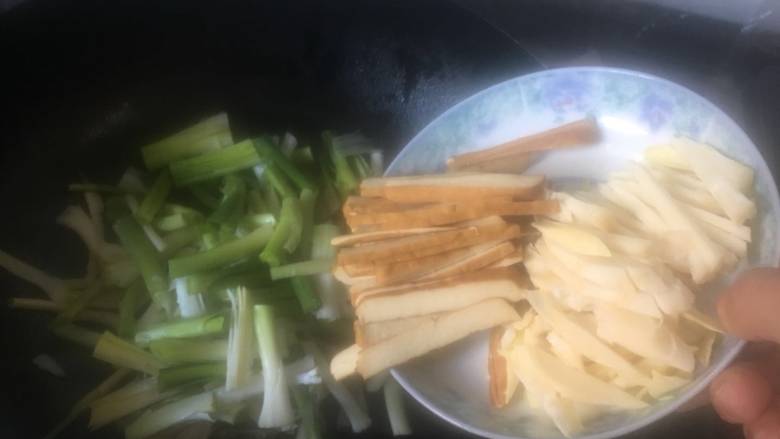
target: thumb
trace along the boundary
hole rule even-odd
[[[720,298],[718,302],[718,312],[721,320],[727,331],[741,338],[748,340],[762,340],[780,343],[780,270],[773,268],[763,268],[749,271],[741,276]]]

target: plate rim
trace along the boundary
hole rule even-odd
[[[397,166],[412,145],[428,132],[439,121],[460,108],[500,87],[513,82],[556,73],[583,73],[590,72],[620,74],[656,81],[672,88],[686,92],[727,121],[742,143],[749,145],[759,160],[758,166],[770,177],[769,195],[774,201],[779,199],[776,180],[761,151],[743,129],[730,115],[706,98],[685,86],[664,78],[644,72],[624,68],[600,66],[573,66],[558,68],[546,69],[514,77],[497,83],[475,93],[453,105],[432,120],[405,144],[388,166],[384,174],[386,176]],[[738,339],[736,345],[726,352],[722,361],[707,373],[699,377],[699,382],[689,388],[661,410],[649,416],[642,416],[620,427],[604,432],[575,436],[576,439],[604,439],[624,435],[638,430],[674,412],[696,395],[705,390],[714,378],[730,365],[746,344],[746,340]],[[533,439],[520,436],[507,435],[481,429],[454,417],[423,395],[412,385],[398,368],[391,368],[391,374],[413,398],[427,409],[446,421],[470,433],[492,439]],[[780,249],[775,249],[775,261],[780,261],[778,255]]]

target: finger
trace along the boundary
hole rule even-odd
[[[732,366],[716,377],[709,389],[714,408],[725,421],[732,423],[749,423],[759,418],[770,404],[773,396],[773,390],[768,381],[752,366],[744,363],[739,363]]]
[[[727,331],[741,338],[752,340],[766,340],[780,343],[780,321],[777,317],[780,312],[780,270],[769,268],[751,270],[741,276],[720,298],[718,302],[718,312],[721,320]]]
[[[745,425],[744,430],[746,438],[755,439],[780,439],[780,406],[776,400],[770,407],[755,420]]]

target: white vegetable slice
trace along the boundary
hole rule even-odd
[[[667,168],[658,168],[648,167],[648,169],[657,180],[662,183],[667,190],[677,199],[686,204],[695,206],[716,214],[721,215],[725,213],[720,205],[707,188],[696,176],[674,171]]]
[[[608,257],[612,255],[608,247],[599,237],[583,228],[568,224],[558,223],[551,221],[540,221],[534,223],[533,227],[540,231],[545,239],[561,246],[572,252],[585,255]]]
[[[627,265],[626,270],[630,277],[640,290],[652,295],[662,312],[667,315],[675,316],[691,309],[695,299],[693,294],[684,283],[663,267],[658,267],[654,268],[649,266],[644,267]]]
[[[714,333],[709,333],[699,344],[695,355],[696,359],[699,363],[701,367],[706,367],[709,365],[711,357],[714,344],[718,337],[718,335]]]
[[[574,350],[570,344],[553,331],[551,331],[545,336],[552,352],[560,359],[569,366],[582,370],[584,370],[584,365],[583,358],[580,353]]]
[[[655,209],[668,225],[671,230],[682,231],[686,232],[690,238],[691,249],[680,249],[688,252],[689,268],[694,281],[699,284],[709,281],[718,274],[723,265],[724,259],[723,252],[707,237],[699,226],[681,209],[679,204],[674,201],[666,190],[641,166],[635,166],[633,170],[636,177],[639,189],[645,201]]]
[[[551,216],[559,221],[568,223],[575,222],[583,223],[605,231],[613,230],[617,226],[617,221],[613,213],[608,209],[596,203],[584,199],[580,196],[562,192],[555,192],[550,195],[551,199],[559,200],[560,206],[560,211],[556,214]]]
[[[647,162],[657,165],[683,171],[690,171],[691,169],[688,163],[682,155],[674,147],[667,145],[657,145],[655,146],[651,146],[645,149],[644,156]]]
[[[709,316],[696,309],[692,309],[682,315],[687,320],[697,324],[702,327],[708,330],[716,333],[723,334],[724,331],[720,325],[716,320]]]
[[[706,235],[716,243],[724,248],[732,257],[726,257],[724,264],[725,267],[732,267],[738,262],[739,258],[745,257],[747,253],[747,242],[727,233],[716,227],[710,224],[701,222],[701,225]]]
[[[657,320],[623,310],[607,304],[602,304],[594,309],[597,325],[597,335],[604,340],[619,345],[628,350],[659,364],[670,366],[685,372],[692,372],[695,364],[692,348],[684,343],[670,328]]]
[[[639,219],[643,230],[652,234],[662,234],[669,230],[669,227],[660,215],[638,197],[625,188],[627,182],[617,182],[613,181],[600,186],[600,193],[610,201],[629,210]]]
[[[744,194],[751,189],[753,182],[753,172],[751,168],[726,157],[713,148],[687,139],[682,138],[676,140],[673,146],[686,161],[695,174],[703,181],[712,195],[718,202],[729,217],[738,224],[742,224],[746,220],[754,217],[756,213],[756,205]]]
[[[546,394],[543,399],[543,407],[546,414],[551,418],[553,422],[563,435],[570,438],[576,435],[584,429],[582,421],[574,406],[571,402],[564,399],[555,394]]]
[[[625,375],[635,382],[641,382],[646,381],[646,377],[627,360],[613,350],[585,327],[581,325],[575,320],[569,317],[562,311],[543,293],[536,291],[529,291],[528,296],[529,302],[538,315],[548,323],[556,334],[566,341],[569,347],[592,361],[614,369],[620,373]]]
[[[635,286],[626,272],[624,265],[613,258],[607,258],[591,256],[577,255],[569,251],[554,243],[549,242],[545,238],[544,242],[552,254],[572,271],[578,273],[584,278],[604,287],[628,293],[634,293],[637,291]]]
[[[535,285],[540,288],[554,291],[560,289],[574,291],[576,295],[584,296],[597,301],[605,301],[622,308],[652,317],[660,318],[662,314],[654,298],[647,294],[610,289],[587,280],[565,267],[546,247],[541,241],[536,244],[535,258],[532,254],[525,264],[531,278]]]
[[[692,206],[687,206],[687,210],[691,215],[693,217],[703,222],[718,228],[727,233],[747,242],[751,242],[751,230],[748,226],[735,223],[728,219],[699,208]]]
[[[754,178],[754,171],[748,166],[727,157],[711,146],[694,141],[688,138],[681,137],[673,140],[671,145],[687,163],[688,167],[708,186],[707,177],[715,176],[719,179],[727,181],[736,189],[744,193],[748,192],[752,187]]]
[[[538,383],[548,395],[555,392],[564,398],[583,403],[627,409],[633,409],[646,408],[647,404],[613,385],[602,381],[581,370],[568,366],[554,356],[538,348],[527,346],[520,346],[512,352],[515,358],[514,364],[518,367],[518,377],[528,377],[522,382],[531,381]]]
[[[689,383],[688,379],[683,378],[672,375],[664,375],[654,370],[651,373],[652,377],[650,382],[645,386],[649,394],[653,397],[657,399],[680,388]]]

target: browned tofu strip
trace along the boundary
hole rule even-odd
[[[370,213],[378,213],[399,211],[424,206],[424,204],[411,204],[399,203],[379,197],[371,197],[349,196],[342,207],[342,211],[345,217],[347,216]]]
[[[417,228],[401,229],[373,232],[349,234],[336,237],[331,240],[331,244],[336,247],[343,247],[401,237],[451,230],[455,227],[426,227],[424,228]]]
[[[375,265],[372,263],[367,263],[365,264],[348,264],[342,266],[344,270],[350,277],[371,276],[375,275]]]
[[[488,268],[492,268],[509,267],[517,264],[523,262],[524,258],[523,248],[517,248],[515,253],[509,255],[500,260],[495,263],[490,265]]]
[[[351,289],[360,290],[375,287],[376,285],[376,279],[374,275],[354,276],[350,276],[343,267],[336,267],[333,271],[333,275],[337,280],[346,285],[349,285]]]
[[[500,217],[491,217],[486,219],[480,224],[446,231],[423,234],[376,242],[354,247],[340,249],[337,255],[337,261],[338,265],[354,264],[358,263],[363,264],[379,261],[385,261],[389,262],[413,259],[502,238],[506,236],[521,234],[519,226],[508,226]]]
[[[518,319],[518,314],[510,304],[501,299],[489,299],[469,307],[452,312],[438,318],[427,321],[411,330],[407,331],[380,343],[361,349],[358,355],[357,370],[364,378],[368,378],[382,371],[408,361],[455,342],[473,333]]]
[[[423,280],[446,278],[478,270],[488,266],[515,252],[515,247],[513,243],[506,241],[498,244],[480,253],[476,253],[455,263],[432,272],[430,272],[421,278]]]
[[[420,280],[398,285],[386,286],[380,286],[368,288],[349,288],[350,299],[353,306],[358,306],[366,297],[373,296],[384,296],[389,295],[404,294],[427,289],[435,289],[469,283],[480,283],[486,280],[505,279],[510,280],[523,289],[531,288],[531,282],[525,273],[509,267],[502,267],[498,268],[492,268],[464,274],[456,277],[450,278],[427,280]]]
[[[544,189],[544,176],[538,176],[489,173],[474,173],[466,172],[431,175],[400,177],[369,178],[362,181],[360,187],[361,195],[365,197],[380,197],[400,203],[434,203],[478,200],[497,197],[507,197],[519,200],[526,200],[539,198]]]
[[[494,173],[521,173],[527,170],[537,154],[527,152],[523,152],[478,162],[455,162],[450,159],[447,164],[449,171],[468,171]]]
[[[479,269],[499,260],[514,251],[514,247],[511,243],[504,241],[493,241],[471,247],[458,249],[417,259],[398,262],[377,267],[376,271],[377,285],[386,285],[412,281],[418,279],[434,279],[448,277]]]
[[[524,299],[529,287],[528,281],[519,273],[510,269],[497,269],[469,273],[458,277],[445,279],[422,286],[412,286],[405,289],[388,289],[383,291],[379,288],[368,289],[357,293],[357,297],[351,296],[358,319],[364,322],[373,322],[398,319],[460,309],[489,298],[501,298],[513,302]],[[504,274],[499,270],[508,270]]]
[[[491,332],[490,336],[488,362],[489,384],[489,389],[491,402],[494,407],[499,408],[506,406],[509,401],[507,393],[507,367],[508,365],[506,359],[499,353],[501,339],[504,333],[504,327],[495,327]]]
[[[422,227],[449,225],[456,223],[494,215],[507,216],[519,216],[548,215],[558,212],[560,203],[556,200],[542,200],[509,202],[485,200],[468,203],[444,203],[430,206],[424,209],[419,209],[381,214],[352,216],[346,220],[353,231],[378,231]]]
[[[439,318],[444,313],[435,314],[408,318],[368,323],[362,323],[356,319],[354,326],[354,330],[356,342],[360,347],[365,347],[379,343],[402,333],[413,329],[425,322]]]
[[[518,154],[592,144],[599,139],[600,134],[597,123],[591,118],[587,118],[532,135],[517,138],[502,144],[490,148],[458,155],[451,157],[448,161],[448,168],[453,169],[460,169],[480,163]]]

